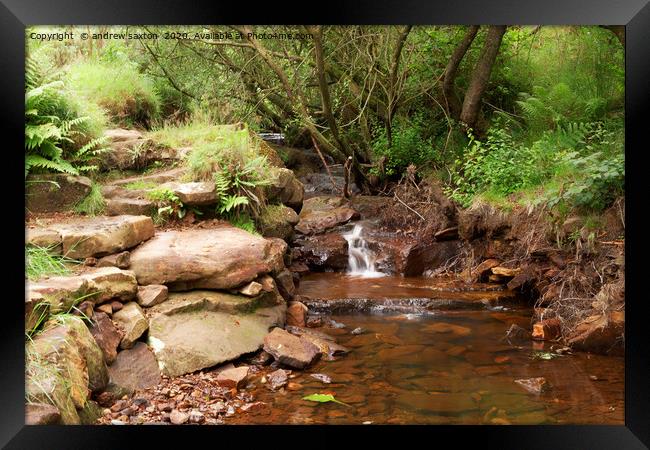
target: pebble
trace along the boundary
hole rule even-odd
[[[365,329],[361,327],[358,327],[351,331],[351,334],[355,335],[359,335],[365,332],[366,331]]]
[[[173,424],[178,425],[180,425],[186,423],[189,419],[189,414],[181,412],[175,409],[170,413],[170,420]]]
[[[110,421],[111,425],[125,425],[128,423],[118,420],[114,419]]]

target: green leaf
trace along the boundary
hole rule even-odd
[[[316,393],[303,397],[303,400],[306,400],[314,402],[322,403],[333,402],[344,405],[350,407],[351,405],[345,403],[335,399],[333,395],[329,394],[320,394]]]

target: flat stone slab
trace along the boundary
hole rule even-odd
[[[57,233],[61,236],[62,254],[74,259],[83,259],[89,257],[97,257],[119,252],[133,247],[150,238],[154,235],[154,226],[151,217],[141,216],[122,215],[110,217],[105,216],[91,217],[79,217],[65,222],[51,223],[44,227],[34,227],[38,229]],[[32,231],[28,230],[28,235]]]
[[[317,360],[321,355],[321,350],[310,340],[293,335],[286,331],[279,328],[276,328],[264,338],[264,350],[273,356],[276,360],[282,364],[299,369],[303,369]]]
[[[266,273],[277,273],[284,268],[283,256],[287,248],[286,242],[276,240],[268,240],[231,226],[209,229],[198,229],[161,232],[132,252],[130,269],[136,274],[139,285],[164,284],[172,290],[211,289],[228,289],[240,286]]]
[[[162,307],[169,306],[170,300],[147,311],[155,313],[150,317],[149,344],[153,349],[161,371],[168,376],[177,376],[220,364],[224,362],[233,360],[244,354],[253,352],[261,348],[270,327],[284,325],[287,304],[282,303],[275,306],[259,308],[249,313],[230,313],[212,309],[213,303],[206,301],[194,302],[184,308],[167,309],[164,313]],[[251,302],[250,298],[242,297],[242,302]]]
[[[106,214],[110,216],[127,215],[151,215],[155,210],[155,206],[153,202],[146,199],[117,197],[108,199],[106,203]]]
[[[185,183],[173,182],[168,182],[159,187],[169,189],[175,193],[183,204],[193,206],[207,205],[216,203],[218,199],[215,182],[189,182]]]

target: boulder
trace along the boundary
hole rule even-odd
[[[62,254],[72,259],[82,259],[93,256],[97,257],[115,253],[131,248],[148,239],[154,235],[154,227],[151,217],[145,216],[115,216],[111,217],[99,216],[97,217],[79,217],[63,222],[49,224],[45,229],[58,232],[61,237]]]
[[[50,404],[42,403],[29,403],[25,405],[25,425],[50,425],[59,423],[61,416],[58,408]]]
[[[145,286],[139,286],[137,294],[137,301],[140,306],[145,307],[151,307],[161,303],[167,300],[168,296],[168,288],[163,285],[149,285]]]
[[[25,186],[26,190],[26,208],[32,212],[57,212],[71,209],[88,195],[92,188],[92,182],[88,177],[62,174],[49,174],[45,175],[31,175],[27,177]]]
[[[96,267],[116,267],[122,269],[127,269],[130,264],[130,252],[126,251],[123,252],[107,256],[99,259],[97,263]]]
[[[111,299],[118,299],[121,301],[128,301],[132,299],[136,296],[138,289],[137,280],[136,282],[135,274],[131,271],[122,270],[116,267],[104,267],[90,270],[80,275],[79,278],[87,280],[92,290],[98,293],[89,298],[97,304],[99,304]]]
[[[521,268],[508,268],[499,266],[491,268],[491,272],[495,275],[499,275],[498,276],[511,278],[516,276],[517,275],[521,272]]]
[[[109,216],[132,215],[137,216],[143,215],[148,216],[152,216],[156,210],[155,204],[150,200],[143,198],[131,198],[117,197],[115,198],[110,198],[106,200],[106,214]]]
[[[603,354],[618,355],[623,355],[624,351],[625,316],[623,311],[612,311],[605,314],[596,314],[587,318],[578,324],[568,338],[567,343],[573,348],[579,350]]]
[[[229,226],[224,226],[219,228],[161,232],[131,253],[131,269],[135,272],[139,285],[165,284],[172,290],[185,290],[205,288],[212,289],[230,289],[251,281],[263,274],[280,272],[284,267],[283,257],[287,247],[285,242],[283,247],[274,242],[253,235],[241,229]]]
[[[192,291],[185,293],[170,294],[169,300],[146,311],[150,319],[149,342],[155,353],[161,369],[167,376],[176,376],[202,369],[235,359],[244,354],[254,352],[262,346],[264,338],[272,326],[284,325],[286,305],[277,292],[263,293],[254,298],[211,291]]]
[[[58,322],[51,320],[52,323],[46,323],[44,333],[48,333],[50,326],[52,330],[61,330],[52,333],[52,337],[55,339],[65,336],[66,341],[77,348],[85,364],[88,379],[87,388],[93,392],[100,392],[107,385],[108,379],[108,374],[102,351],[95,340],[92,334],[82,319],[73,316],[69,316],[64,319],[60,318]]]
[[[115,397],[119,398],[125,395],[131,395],[135,390],[149,388],[157,385],[161,381],[161,376],[158,364],[153,353],[145,343],[137,342],[131,349],[127,349],[119,352],[115,361],[109,368],[109,383],[107,387],[107,391],[113,393]]]
[[[96,292],[95,287],[90,283],[88,279],[80,277],[51,277],[46,279],[27,283],[27,299],[26,303],[30,304],[30,310],[25,312],[32,317],[25,323],[32,323],[35,313],[32,312],[35,306],[46,302],[51,313],[66,312],[70,310],[73,306],[83,298],[92,298],[92,294]]]
[[[461,246],[459,241],[442,241],[440,242],[435,241],[426,243],[419,242],[415,244],[409,249],[404,266],[403,276],[416,276],[421,275],[424,271],[437,268],[449,262],[459,254]]]
[[[174,192],[182,203],[189,206],[198,206],[214,204],[218,201],[218,197],[216,189],[216,184],[213,182],[188,182],[184,183],[174,182],[169,182],[161,185],[160,187],[168,189]]]
[[[88,398],[88,386],[89,380],[87,367],[79,349],[70,337],[69,330],[62,326],[56,326],[38,334],[28,345],[26,351],[28,356],[27,373],[27,396],[30,401],[38,401],[48,403],[53,402],[59,409],[64,422],[79,420],[74,408],[82,408]],[[71,399],[72,409],[68,403],[67,399]]]
[[[300,222],[295,226],[295,230],[306,235],[323,233],[327,230],[346,223],[353,219],[358,219],[360,216],[358,212],[351,208],[346,206],[341,206],[328,209],[303,209],[300,214]],[[314,199],[309,199],[308,201],[316,199],[320,197],[314,197]]]
[[[281,203],[293,209],[297,212],[300,212],[303,204],[304,194],[304,186],[295,176],[291,170],[284,168],[278,168],[273,171],[274,177],[270,185],[266,187],[266,194],[267,198],[270,203],[276,202]]]
[[[264,350],[270,354],[278,361],[282,364],[299,369],[303,369],[313,363],[320,357],[321,353],[319,348],[308,340],[293,335],[286,331],[279,328],[276,328],[264,338]]]
[[[30,228],[26,228],[26,245],[34,246],[44,248],[48,248],[48,253],[55,255],[60,255],[62,252],[62,239],[60,233],[55,230],[46,229],[29,227]]]
[[[335,270],[346,270],[348,263],[348,243],[341,233],[334,232],[310,236],[296,240],[295,243],[300,252],[300,261],[305,263],[310,268],[316,270],[332,269]]]
[[[113,319],[120,327],[124,333],[124,334],[120,343],[120,348],[125,349],[131,348],[135,343],[143,334],[148,329],[149,325],[140,306],[135,302],[130,302],[125,304],[123,309],[113,314]]]
[[[123,334],[114,324],[107,314],[100,312],[95,312],[93,319],[93,323],[90,329],[91,333],[102,352],[106,364],[109,365],[113,363],[117,356],[117,349],[122,339]]]
[[[288,241],[292,238],[294,231],[294,227],[299,221],[299,216],[294,210],[284,205],[271,205],[264,210],[257,223],[260,233],[265,237],[276,237]]]

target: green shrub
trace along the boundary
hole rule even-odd
[[[156,204],[157,209],[156,214],[153,219],[155,223],[160,224],[165,222],[171,218],[183,218],[187,212],[185,206],[177,195],[172,190],[165,188],[158,188],[147,192],[147,197]]]
[[[59,255],[52,254],[52,248],[35,246],[25,246],[26,276],[31,280],[35,280],[47,275],[55,275],[59,276],[68,275],[70,272],[69,264],[78,264],[78,261]]]
[[[91,111],[91,115],[81,115],[84,110],[66,89],[65,84],[59,80],[51,81],[43,73],[42,69],[32,60],[28,59],[26,73],[25,116],[25,174],[36,171],[46,172],[50,171],[76,174],[97,169],[92,162],[101,151],[106,138],[100,137],[103,130],[102,116]]]
[[[397,118],[392,127],[392,146],[389,145],[386,129],[382,127],[377,130],[372,145],[373,150],[376,156],[386,156],[386,175],[391,176],[402,172],[411,164],[421,167],[430,162],[434,157],[432,140],[426,136],[427,124],[424,115],[420,114],[410,118]]]
[[[139,72],[136,65],[127,63],[119,64],[110,64],[96,61],[74,63],[68,70],[67,77],[72,89],[83,97],[89,102],[97,104],[106,110],[115,123],[126,126],[141,125],[148,128],[153,120],[157,117],[160,109],[160,100],[153,83],[148,77]]]

